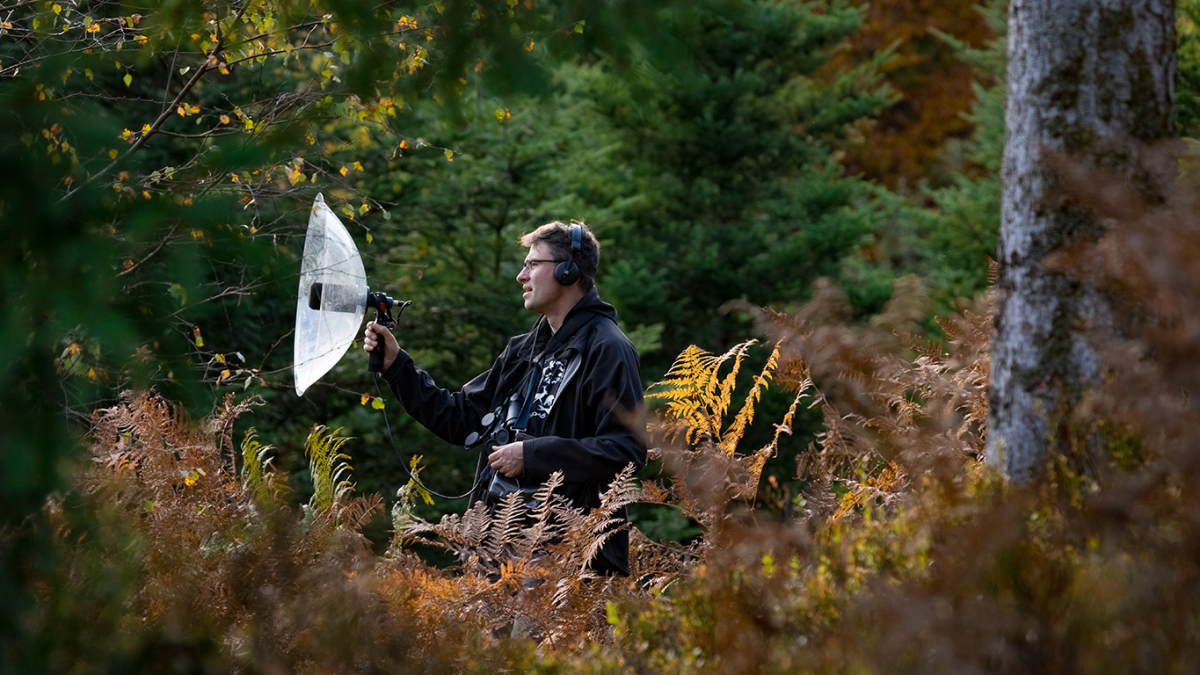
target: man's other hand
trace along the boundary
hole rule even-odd
[[[384,351],[384,359],[383,366],[384,372],[388,370],[398,355],[399,351],[398,343],[393,334],[386,328],[371,321],[366,326],[364,333],[364,351],[371,352],[382,344]]]
[[[511,478],[520,475],[523,471],[523,441],[512,443],[500,446],[493,446],[493,451],[488,458],[489,465],[497,472]]]

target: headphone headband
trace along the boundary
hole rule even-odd
[[[554,274],[555,278],[561,285],[568,286],[577,282],[581,276],[581,272],[576,262],[576,258],[580,254],[582,246],[582,228],[580,224],[571,223],[571,243],[569,259],[558,264],[555,269]]]

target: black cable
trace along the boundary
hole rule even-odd
[[[386,432],[390,443],[400,462],[402,467],[416,485],[430,494],[449,501],[456,501],[469,497],[482,482],[482,473],[478,476],[468,492],[459,496],[447,496],[426,487],[409,469],[394,440],[390,427],[390,423],[385,406],[381,411],[385,421]],[[378,373],[373,373],[374,382],[380,399],[384,400],[379,384],[379,377]]]

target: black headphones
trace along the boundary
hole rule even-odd
[[[582,227],[578,224],[571,224],[571,245],[569,259],[560,263],[555,267],[554,276],[559,285],[569,286],[577,282],[581,276],[581,272],[575,260],[581,250],[582,236]]]

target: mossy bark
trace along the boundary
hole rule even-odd
[[[989,460],[1021,485],[1035,479],[1058,444],[1076,444],[1066,426],[1072,410],[1098,378],[1101,366],[1084,336],[1085,325],[1105,325],[1108,310],[1096,290],[1045,265],[1046,256],[1081,241],[1095,241],[1104,228],[1078,200],[1065,193],[1047,159],[1056,156],[1123,175],[1144,192],[1153,190],[1137,167],[1146,144],[1174,136],[1175,2],[1159,0],[1014,0],[1010,3],[1007,132],[1004,162],[997,307],[990,390]]]

